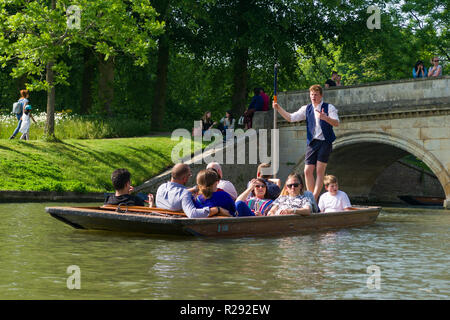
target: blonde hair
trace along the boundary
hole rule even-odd
[[[203,195],[206,199],[210,198],[215,190],[213,188],[214,184],[218,181],[219,181],[219,177],[216,171],[212,169],[207,169],[205,170],[201,170],[197,175],[196,179],[199,190],[199,193]]]
[[[293,173],[292,173],[287,177],[286,182],[280,194],[280,196],[284,196],[288,195],[287,185],[287,181],[292,178],[293,178],[297,179],[300,184],[300,195],[303,195],[304,191],[304,185],[303,180],[300,174],[295,172]]]
[[[323,95],[323,91],[321,86],[317,84],[316,85],[312,85],[309,89],[310,93],[312,91],[319,92],[321,96]]]
[[[326,175],[324,178],[324,185],[327,186],[332,183],[336,183],[336,184],[338,183],[337,178],[333,175]]]

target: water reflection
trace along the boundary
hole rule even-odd
[[[382,213],[374,226],[287,237],[225,239],[167,238],[76,230],[52,218],[44,212],[45,204],[0,204],[0,298],[5,299],[449,299],[450,289],[448,238],[450,225],[450,212],[441,210],[420,211],[392,209]],[[66,285],[67,269],[71,265],[78,265],[81,271],[81,290],[69,290]],[[377,265],[381,271],[381,290],[370,290],[367,286],[369,265]]]

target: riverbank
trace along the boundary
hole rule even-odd
[[[96,198],[100,193],[113,191],[110,179],[111,172],[118,168],[126,168],[132,173],[132,185],[137,186],[166,169],[172,165],[171,155],[172,149],[180,141],[172,141],[170,136],[156,136],[154,137],[80,140],[72,139],[58,142],[7,140],[0,140],[0,171],[2,175],[0,182],[0,190],[4,195],[8,195],[7,191],[32,191],[36,193],[28,193],[30,197],[47,195],[58,198],[60,193],[65,193],[72,198],[79,194],[93,194]],[[26,192],[19,196],[27,196]],[[3,202],[5,197],[1,197]]]

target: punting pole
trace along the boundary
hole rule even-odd
[[[276,172],[277,174],[278,163],[274,163],[278,161],[278,156],[279,155],[275,156],[275,150],[277,150],[273,144],[272,146],[272,153],[271,151],[272,158],[273,178],[276,178]],[[274,66],[274,91],[273,100],[276,104],[277,102],[277,80],[279,64],[277,62]],[[273,130],[274,133],[277,128],[277,110],[273,109],[274,114],[273,117],[273,126],[274,132]],[[273,139],[273,136],[272,138],[272,143],[278,143],[278,139]]]

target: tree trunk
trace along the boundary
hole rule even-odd
[[[163,124],[166,106],[167,88],[167,83],[169,59],[169,49],[170,45],[169,30],[169,22],[167,18],[169,6],[169,0],[156,0],[152,3],[159,15],[157,20],[162,21],[166,21],[165,32],[159,37],[158,44],[158,58],[156,76],[156,81],[154,89],[154,99],[152,107],[151,122],[151,130],[160,130],[163,128]]]
[[[151,130],[156,131],[163,129],[163,124],[166,106],[167,88],[168,65],[169,63],[169,43],[168,36],[164,34],[164,35],[160,37],[159,43],[158,54],[157,70],[157,74],[154,92],[154,100],[152,108],[151,125]]]
[[[52,60],[47,63],[46,68],[46,81],[48,86],[47,93],[47,109],[46,122],[44,132],[44,134],[48,140],[55,140],[55,95],[54,74],[53,67],[55,62]],[[55,10],[56,6],[56,0],[52,0],[50,6],[51,10]]]
[[[21,91],[20,90],[26,89],[27,76],[25,75],[22,76],[16,79],[16,91],[17,93]]]
[[[112,116],[112,109],[114,97],[114,72],[115,67],[114,63],[113,58],[110,57],[106,62],[102,55],[99,62],[99,77],[98,94],[101,106],[102,106],[108,116]]]
[[[47,64],[46,69],[46,81],[49,87],[47,91],[47,111],[45,129],[44,131],[46,136],[51,139],[55,137],[54,128],[55,130],[55,95],[54,76],[54,72],[53,70],[54,62],[52,61]]]
[[[237,30],[236,37],[236,47],[234,51],[233,64],[233,83],[232,106],[233,113],[238,117],[246,110],[248,77],[248,68],[249,50],[247,40],[247,35],[249,31],[248,21],[244,17],[243,13],[251,11],[251,5],[248,1],[240,0],[237,4],[235,14]]]
[[[243,48],[238,48],[235,52],[234,56],[233,75],[233,86],[232,105],[232,109],[233,113],[238,117],[246,110],[247,92],[248,72],[247,68],[248,58],[248,48],[247,47]]]
[[[84,62],[83,61],[84,67],[83,71],[82,88],[80,107],[80,114],[88,114],[91,109],[93,101],[92,92],[92,81],[94,77],[94,56],[90,48],[84,48],[84,52],[83,56]]]

